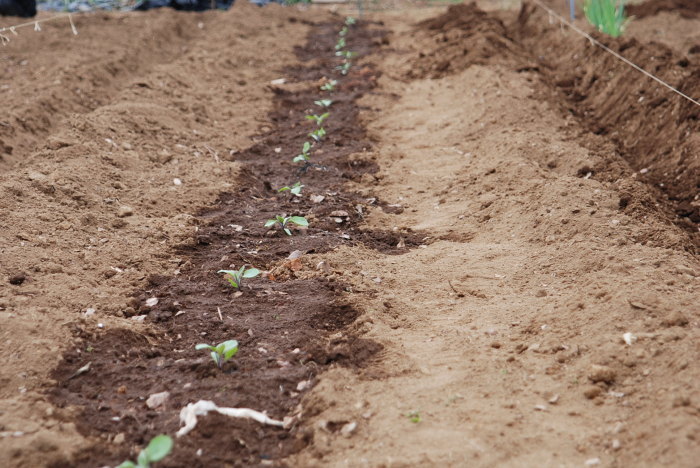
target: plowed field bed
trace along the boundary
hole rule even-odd
[[[75,15],[76,37],[66,19],[43,23],[41,33],[22,28],[0,52],[0,314],[0,467],[103,467],[131,459],[158,433],[173,436],[174,449],[157,467],[282,466],[697,466],[700,437],[700,107],[659,85],[554,20],[539,5],[528,2],[508,10],[501,1],[423,8],[400,2],[359,16],[350,6],[258,7],[239,1],[227,12],[183,13],[169,10]],[[594,37],[689,96],[700,98],[700,9],[688,1],[654,0],[629,7],[635,17],[623,38]],[[179,437],[183,407],[201,400],[263,412],[280,426],[213,413],[198,416],[197,426]],[[196,344],[238,340],[239,352],[220,369]],[[293,161],[318,125],[305,116],[327,112],[324,136],[310,147],[310,161]],[[221,272],[245,266],[262,271],[236,291]],[[309,226],[289,225],[290,234],[264,223],[277,215],[306,217]],[[355,52],[346,75],[335,47]],[[337,44],[348,14],[358,19]],[[304,186],[299,194],[278,190],[298,182]],[[564,14],[564,2],[545,2]]]

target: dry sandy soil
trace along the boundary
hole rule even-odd
[[[204,398],[221,406],[254,408],[287,423],[281,428],[215,415],[203,416],[195,430],[175,441],[174,453],[156,466],[696,466],[700,447],[700,260],[700,109],[637,73],[559,25],[533,4],[501,11],[502,1],[479,4],[424,8],[400,3],[369,13],[347,32],[348,48],[359,53],[348,76],[338,74],[334,46],[346,12],[273,6],[261,9],[239,2],[228,12],[185,14],[165,10],[134,14],[89,14],[75,17],[79,36],[70,35],[66,24],[47,22],[39,34],[24,30],[0,51],[0,93],[5,105],[0,130],[0,467],[113,466],[137,453],[156,434],[177,432],[181,407]],[[700,13],[691,1],[654,0],[634,7],[636,19],[623,39],[599,39],[690,95],[700,97]],[[290,163],[314,126],[304,118],[322,96],[332,100],[326,138],[312,149],[312,166]],[[240,353],[220,372],[195,343],[238,339]],[[236,294],[215,271],[245,264],[265,270]],[[311,225],[287,235],[263,227],[264,220],[281,213],[306,216]],[[299,197],[276,189],[299,180],[306,186]],[[170,392],[162,405],[147,405],[149,394]],[[330,79],[339,80],[334,91],[319,90]]]

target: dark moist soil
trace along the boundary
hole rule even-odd
[[[647,183],[651,190],[647,193],[621,187],[620,211],[643,219],[652,210],[685,230],[690,238],[686,248],[696,253],[700,247],[700,157],[700,108],[672,93],[597,47],[590,46],[588,40],[572,34],[563,34],[559,24],[550,24],[546,14],[531,4],[525,3],[517,20],[508,22],[491,13],[486,13],[472,3],[450,6],[445,14],[417,24],[415,32],[433,37],[435,46],[418,54],[407,76],[436,78],[461,71],[473,65],[497,63],[524,72],[535,72],[541,77],[537,92],[568,114],[573,115],[580,124],[579,140],[602,160],[600,166],[580,168],[579,175],[617,183],[621,179],[634,177]],[[690,96],[700,96],[700,66],[659,43],[641,43],[635,39],[613,38],[597,34],[597,39]],[[617,151],[630,166],[624,167],[608,155]],[[600,146],[602,141],[613,148]]]
[[[626,6],[626,11],[629,16],[633,16],[637,18],[642,18],[655,15],[663,11],[677,12],[681,17],[693,19],[700,17],[700,2],[697,0],[650,0],[643,3]]]
[[[137,455],[136,446],[143,446],[158,433],[174,434],[179,427],[179,411],[188,403],[204,399],[226,407],[247,407],[266,412],[277,420],[293,414],[307,388],[298,388],[299,382],[312,381],[331,363],[349,366],[364,366],[380,348],[379,344],[354,336],[348,328],[360,313],[343,303],[344,285],[305,258],[287,260],[291,252],[322,253],[342,244],[361,243],[384,252],[400,253],[421,242],[421,235],[411,232],[376,232],[360,230],[361,216],[374,206],[389,208],[380,201],[344,191],[344,182],[371,179],[378,167],[371,158],[359,157],[372,146],[358,120],[357,99],[374,88],[378,73],[370,66],[355,66],[345,78],[332,70],[341,62],[333,54],[342,20],[314,26],[305,47],[297,51],[302,64],[282,72],[289,82],[309,82],[305,90],[291,93],[282,86],[275,88],[275,108],[270,117],[274,128],[249,150],[232,156],[244,167],[235,192],[222,195],[218,203],[201,214],[198,236],[172,256],[182,273],[173,277],[151,276],[149,288],[134,295],[132,314],[145,316],[153,331],[146,336],[123,328],[102,333],[87,332],[76,325],[77,343],[52,375],[58,384],[49,394],[58,407],[75,406],[81,410],[74,422],[81,433],[106,440],[81,453],[71,467],[113,465]],[[196,467],[245,466],[274,463],[307,445],[310,435],[213,414],[200,419],[198,426],[188,435],[175,441],[174,451],[159,467]],[[329,136],[313,150],[314,167],[290,163],[314,126],[303,117],[309,112],[322,113],[312,102],[324,96],[334,101],[325,127]],[[376,25],[361,24],[350,29],[347,47],[365,56],[382,42],[384,34]],[[204,351],[194,351],[196,343],[217,343],[230,339],[239,340],[240,352],[221,372]],[[269,276],[249,280],[239,296],[216,271],[245,264],[270,272]],[[307,216],[311,226],[290,236],[263,227],[264,220],[282,214]],[[151,393],[170,391],[170,398],[161,408],[149,409],[144,402]],[[299,181],[306,185],[303,198],[277,192],[277,188]],[[327,77],[340,80],[336,91],[327,94],[318,89]],[[121,432],[126,442],[118,446],[110,441]],[[90,362],[90,371],[75,377],[75,371]],[[145,305],[147,298],[158,297],[159,303],[152,308]],[[312,203],[309,194],[325,196],[321,203]],[[402,238],[407,248],[396,248]]]

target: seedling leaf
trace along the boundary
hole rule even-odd
[[[297,216],[293,216],[288,219],[288,221],[301,226],[308,226],[308,222],[305,217]]]
[[[117,466],[116,468],[137,468],[135,463],[134,463],[131,461],[124,461],[124,462]]]
[[[291,231],[287,228],[286,227],[283,229],[286,234],[290,236],[292,235]]]
[[[166,435],[158,435],[151,440],[144,452],[147,452],[147,458],[149,462],[156,462],[161,460],[171,452],[173,446],[173,442],[172,438]]]
[[[260,270],[254,268],[250,268],[243,273],[243,277],[246,278],[252,278],[257,276],[260,274]]]
[[[201,343],[203,344],[197,344],[195,347],[196,350],[209,349],[214,349],[211,345],[205,344]]]

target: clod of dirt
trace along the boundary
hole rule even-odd
[[[588,375],[588,379],[595,383],[600,382],[611,383],[615,381],[616,375],[616,371],[608,366],[592,364],[589,369]]]
[[[26,274],[21,272],[19,273],[13,274],[13,275],[9,277],[9,283],[12,285],[21,285],[25,282],[26,278]]]
[[[679,326],[686,326],[689,322],[688,318],[681,312],[676,310],[669,313],[662,321],[662,325],[666,327]]]
[[[117,216],[121,218],[126,217],[133,215],[134,211],[130,206],[123,205],[119,207],[118,211]]]
[[[589,385],[584,388],[583,395],[588,399],[593,399],[600,395],[602,393],[602,389],[598,386],[594,385]]]

